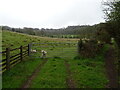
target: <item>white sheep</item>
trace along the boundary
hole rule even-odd
[[[85,41],[85,39],[83,38],[80,40]]]
[[[114,41],[114,38],[111,38],[111,43],[114,43],[115,39]]]
[[[96,42],[99,44],[102,42],[98,41]]]
[[[31,48],[31,51],[30,49],[31,53],[36,53],[38,51],[36,50],[32,50]]]
[[[45,50],[41,50],[42,56],[40,57],[45,58],[47,53]]]

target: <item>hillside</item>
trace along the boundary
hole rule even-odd
[[[100,0],[94,1],[85,0],[85,2],[81,0],[56,0],[58,1],[53,0],[49,1],[50,0],[41,0],[33,1],[35,0],[26,1],[22,0],[18,1],[12,0],[2,0],[0,7],[2,8],[1,13],[2,22],[0,22],[0,80],[0,89],[5,89],[9,88],[13,89],[17,88],[23,89],[36,88],[40,89],[45,88],[64,88],[68,89],[87,88],[120,88],[120,0]]]
[[[7,30],[3,30],[2,33],[2,49],[5,50],[5,48],[9,47],[12,48],[16,48],[22,45],[26,45],[30,43],[36,43],[34,42],[39,43],[50,42],[48,41],[53,42],[71,42],[69,41],[75,42],[79,40],[80,39],[61,39],[63,38],[59,39],[61,38],[56,38],[42,37],[31,35],[24,34],[15,32],[12,32]]]
[[[105,69],[104,65],[105,65],[104,61],[104,57],[101,55],[97,56],[94,58],[78,58],[77,55],[77,43],[78,39],[66,39],[54,38],[42,37],[34,36],[7,31],[3,31],[3,41],[2,39],[3,45],[3,49],[4,51],[6,47],[10,47],[13,48],[18,47],[21,45],[25,45],[32,42],[42,42],[47,43],[54,42],[54,44],[47,44],[47,47],[43,47],[44,45],[41,47],[35,47],[34,49],[38,50],[39,51],[42,49],[46,51],[47,51],[47,58],[45,59],[40,58],[41,52],[34,53],[35,56],[31,57],[27,57],[20,63],[19,63],[13,67],[12,67],[10,71],[5,71],[3,74],[3,88],[50,88],[73,88],[71,87],[78,88],[104,88],[108,82],[108,80],[105,73]],[[56,42],[63,42],[62,44],[58,43]],[[39,58],[35,58],[37,55]],[[65,43],[68,42],[70,43]],[[12,82],[14,83],[9,83]]]

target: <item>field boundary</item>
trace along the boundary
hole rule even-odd
[[[68,47],[68,49],[65,50],[69,50],[69,48],[70,47],[76,47],[77,49],[78,43],[74,42],[48,42],[46,43],[30,43],[30,48],[34,50],[36,50],[39,55],[39,56],[34,56],[37,54],[35,53],[31,53],[30,56],[32,58],[43,58],[40,56],[41,54],[41,50],[45,50],[47,53],[47,58],[51,58],[56,57],[56,55],[50,56],[49,56],[51,52],[52,53],[55,53],[53,52],[52,52],[54,48],[62,47],[60,48],[62,49],[58,49],[63,52],[64,48],[63,44],[64,45],[67,47]],[[59,56],[62,58],[63,57],[63,58],[67,56],[62,56],[63,55]],[[77,50],[73,51],[76,52],[77,52]],[[56,53],[60,53],[58,52],[60,51],[56,52]],[[41,49],[38,49],[39,48]],[[49,53],[49,52],[50,52],[50,53]]]
[[[30,45],[29,44],[25,46],[21,46],[17,48],[12,49],[10,48],[6,48],[6,50],[1,52],[0,53],[1,54],[5,54],[6,58],[1,60],[0,61],[0,73],[2,73],[6,71],[6,70],[10,70],[11,66],[12,67],[23,60],[23,58],[30,55]],[[16,54],[12,56],[13,55],[10,55],[12,51],[17,51],[15,50],[19,50],[19,53]]]
[[[62,45],[66,44],[68,48],[69,47],[72,47],[77,46],[77,43],[66,42],[66,43],[61,42],[57,43],[52,42],[48,43],[29,43],[29,44],[25,46],[21,46],[17,48],[11,49],[10,47],[8,48],[5,49],[7,50],[0,52],[0,54],[5,55],[5,58],[1,60],[0,61],[0,73],[2,73],[6,71],[6,70],[10,70],[11,66],[12,67],[23,60],[25,58],[23,57],[30,56],[30,58],[42,58],[39,56],[37,57],[33,55],[37,53],[33,53],[31,52],[32,48],[33,47],[37,47],[35,48],[42,47],[40,48],[45,47],[45,48],[48,47],[63,47],[60,45],[64,44]],[[15,50],[20,50],[16,53],[18,54],[11,55],[12,51],[17,51]],[[42,52],[40,51],[36,51],[40,53]],[[53,58],[51,57],[46,57],[49,58]],[[54,46],[49,46],[52,45]]]

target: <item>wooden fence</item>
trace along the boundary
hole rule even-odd
[[[0,52],[0,54],[4,54],[6,57],[5,59],[0,60],[0,73],[1,73],[7,70],[10,70],[11,66],[12,67],[23,60],[23,58],[30,55],[30,45],[29,44],[25,46],[21,46],[18,48],[12,49],[8,48],[7,47],[5,51]],[[18,54],[16,54],[12,56],[11,53],[13,51],[17,51],[15,50],[19,50]],[[1,56],[2,56],[3,55],[1,55]]]

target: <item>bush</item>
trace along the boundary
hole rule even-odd
[[[80,56],[76,56],[72,59],[76,60],[80,59]]]
[[[111,39],[111,35],[107,32],[106,24],[102,23],[98,25],[100,26],[97,28],[98,30],[96,34],[96,37],[99,41],[107,43],[110,43]]]
[[[89,57],[87,58],[94,57],[99,53],[102,48],[103,47],[99,47],[99,45],[96,40],[91,40],[84,43],[82,41],[81,39],[78,43],[78,52],[80,56],[85,57]]]

